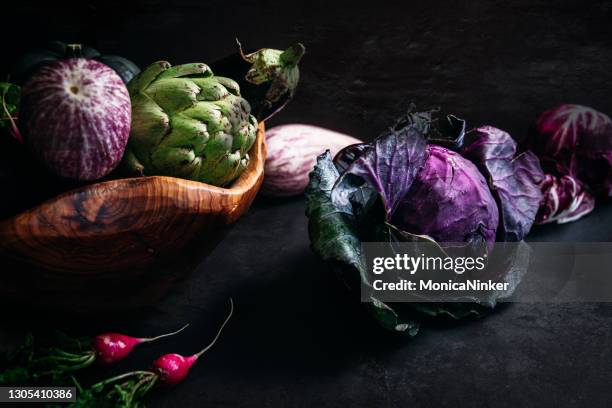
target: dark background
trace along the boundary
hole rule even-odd
[[[612,377],[612,304],[517,304],[505,306],[488,318],[458,323],[429,321],[414,340],[383,333],[352,303],[309,248],[303,198],[273,202],[260,199],[197,270],[164,301],[139,314],[104,320],[95,315],[79,320],[58,315],[52,317],[2,310],[10,320],[0,326],[0,339],[5,347],[15,342],[27,327],[61,326],[75,334],[114,330],[145,336],[171,330],[188,321],[193,325],[180,337],[143,348],[118,369],[143,367],[156,356],[166,352],[191,353],[208,341],[225,313],[227,296],[234,296],[238,312],[217,346],[195,366],[189,378],[176,390],[156,392],[149,402],[151,406],[337,407],[472,406],[609,406]],[[173,2],[150,1],[82,3],[48,2],[43,5],[22,2],[3,7],[3,72],[14,57],[31,46],[52,39],[91,44],[103,52],[126,56],[142,66],[161,58],[176,63],[214,60],[235,51],[234,36],[249,48],[269,47],[284,48],[299,40],[308,48],[301,65],[302,80],[295,100],[269,124],[300,122],[322,125],[366,140],[376,136],[413,101],[423,107],[439,106],[466,118],[471,125],[491,124],[510,131],[517,139],[524,136],[533,118],[543,109],[565,102],[585,104],[612,114],[612,3],[606,2],[560,1],[481,1],[375,2],[363,7],[354,2],[309,1]],[[604,205],[576,224],[535,228],[531,240],[612,241],[612,207]]]

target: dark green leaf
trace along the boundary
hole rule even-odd
[[[307,215],[309,219],[309,231],[312,248],[326,261],[339,263],[350,269],[352,274],[358,274],[362,283],[368,284],[361,252],[361,241],[357,234],[355,217],[351,210],[350,202],[341,209],[332,202],[331,191],[339,176],[329,151],[318,157],[316,167],[310,175],[310,182],[306,191],[307,203]],[[374,317],[384,328],[398,332],[406,332],[414,336],[418,330],[418,321],[410,319],[405,321],[390,307],[384,303],[372,298],[367,307]],[[354,287],[353,290],[359,290],[359,287]]]

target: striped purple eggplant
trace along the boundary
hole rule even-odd
[[[42,67],[23,87],[20,106],[19,127],[29,148],[49,169],[60,177],[77,180],[96,180],[106,175],[115,168],[121,159],[127,143],[131,120],[131,106],[128,91],[117,73],[102,63],[90,59],[75,58],[54,61]]]
[[[362,141],[347,135],[316,126],[300,124],[290,124],[277,126],[266,131],[267,155],[264,172],[265,176],[262,191],[264,195],[275,197],[299,195],[303,193],[309,181],[309,174],[316,163],[317,156],[329,149],[333,155],[345,147]]]

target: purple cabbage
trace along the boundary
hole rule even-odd
[[[417,121],[405,121],[404,127],[398,126],[372,143],[352,146],[341,151],[334,160],[337,168],[342,174],[332,192],[332,197],[338,208],[361,213],[371,205],[373,195],[381,197],[386,213],[385,219],[400,230],[413,235],[425,235],[438,242],[453,243],[482,241],[490,248],[495,241],[520,241],[530,231],[543,198],[539,185],[545,179],[537,157],[530,151],[517,154],[517,144],[508,133],[490,126],[484,126],[465,133],[464,126],[455,126],[456,130],[442,135],[438,128],[424,126]],[[445,144],[454,147],[457,152],[430,142],[439,140],[458,141]]]
[[[419,173],[411,189],[404,196],[398,209],[393,216],[393,224],[410,233],[428,236],[439,242],[450,243],[485,241],[491,249],[495,239],[498,222],[498,208],[484,178],[475,165],[457,153],[440,146],[428,145],[428,157],[424,167]]]
[[[534,221],[542,196],[538,183],[546,182],[537,158],[530,151],[517,155],[516,144],[507,133],[492,127],[485,127],[466,133],[464,121],[451,115],[442,118],[433,111],[419,113],[411,111],[387,132],[372,142],[349,146],[339,152],[331,163],[329,151],[319,157],[306,192],[311,246],[324,260],[329,261],[348,287],[354,289],[372,287],[360,245],[365,242],[436,241],[443,251],[449,244],[465,243],[464,248],[481,254],[491,250],[495,240],[520,240],[528,233]],[[510,265],[501,265],[500,274],[511,287],[502,293],[492,293],[488,302],[436,303],[418,303],[403,305],[382,302],[372,293],[366,307],[383,327],[392,331],[416,335],[421,317],[444,315],[459,319],[494,307],[497,301],[512,294],[526,270],[525,250],[517,250],[515,258]],[[515,265],[515,259],[524,262]]]
[[[481,171],[488,179],[489,185],[499,204],[500,210],[500,227],[498,231],[498,240],[503,241],[520,241],[530,230],[535,220],[538,209],[543,197],[539,184],[544,178],[544,174],[540,166],[538,158],[530,151],[516,155],[517,145],[513,138],[506,132],[491,126],[482,126],[467,133],[464,146],[460,149],[461,153],[477,165]]]

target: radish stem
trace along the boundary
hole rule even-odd
[[[157,337],[147,338],[141,338],[138,340],[142,343],[150,342],[155,341],[159,339],[175,335],[179,333],[185,329],[189,326],[189,323],[188,323],[181,328],[173,332],[168,333],[156,336]]]
[[[208,345],[203,349],[194,355],[195,358],[198,358],[207,351],[215,344],[224,328],[232,316],[233,315],[234,307],[233,299],[231,297],[230,300],[230,311],[228,315],[222,324],[218,331],[216,335],[209,345]]]
[[[90,388],[95,389],[101,389],[106,385],[115,381],[133,376],[138,375],[155,375],[151,371],[147,371],[141,370],[139,371],[134,371],[122,374],[99,382],[95,384]]]

